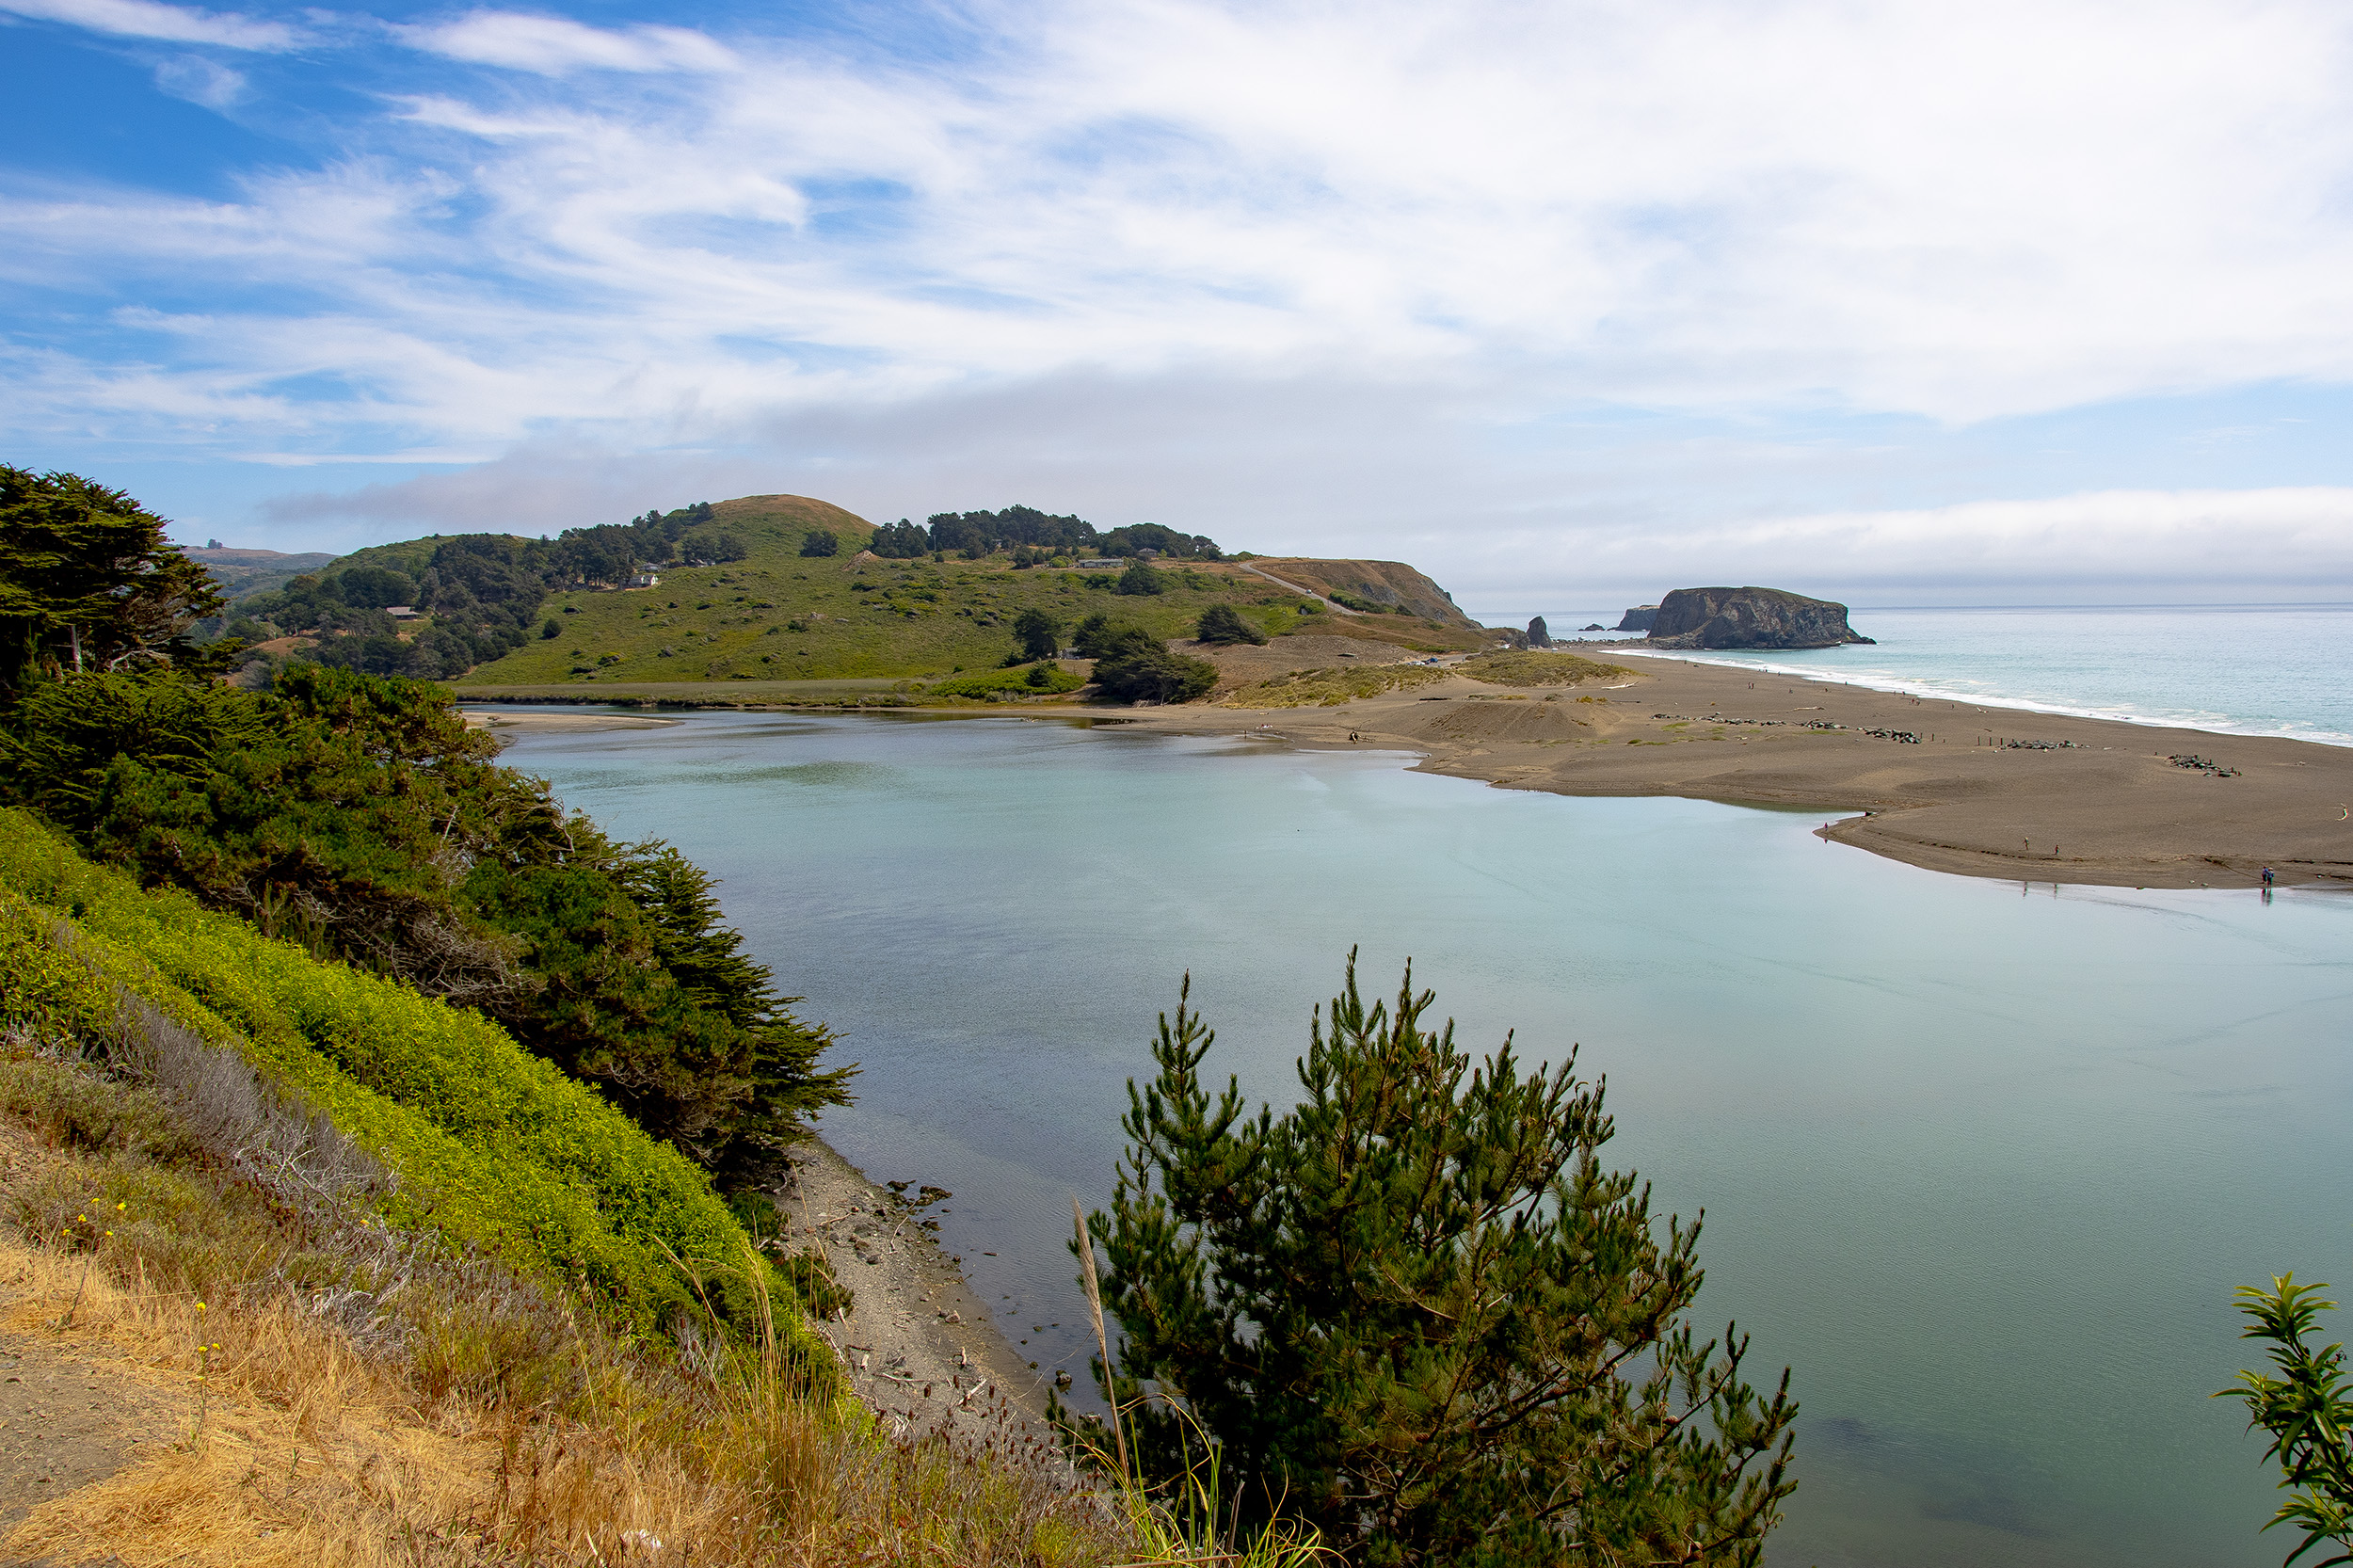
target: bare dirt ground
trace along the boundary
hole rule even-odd
[[[79,1353],[67,1330],[35,1334],[0,1328],[0,1544],[35,1506],[116,1474],[185,1432],[186,1414],[182,1405],[104,1361]],[[12,1117],[0,1117],[0,1186],[14,1186],[31,1176],[42,1157],[40,1147]],[[29,1561],[13,1555],[0,1544],[0,1562]]]
[[[841,1353],[856,1393],[904,1438],[937,1432],[1044,1461],[1052,1458],[1044,1420],[1048,1384],[1013,1347],[922,1222],[921,1193],[912,1189],[903,1196],[872,1182],[832,1149],[813,1140],[796,1152],[793,1183],[777,1199],[793,1226],[792,1250],[812,1242],[824,1248],[837,1278],[853,1291],[854,1306],[845,1319],[816,1325]]]
[[[65,1344],[33,1336],[0,1333],[0,1541],[37,1505],[119,1472],[153,1448],[179,1439],[184,1432],[185,1418],[149,1390],[131,1384],[114,1369],[78,1358]]]
[[[1626,664],[1635,674],[1571,688],[1499,688],[1461,678],[1328,708],[1250,710],[1196,705],[1136,711],[1131,724],[1180,732],[1273,735],[1305,746],[1389,746],[1421,753],[1421,770],[1570,794],[1676,796],[1821,808],[1826,837],[1927,868],[1982,877],[2134,887],[2251,887],[2268,865],[2280,883],[2353,886],[2353,748],[2028,712],[1909,696],[1650,656],[1626,657],[1598,644],[1573,651]]]

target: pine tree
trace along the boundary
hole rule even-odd
[[[217,613],[227,603],[203,566],[186,557],[165,538],[166,522],[126,493],[68,472],[45,474],[0,464],[0,693],[11,693],[43,672],[104,670],[168,664],[210,669],[235,647],[205,656],[186,635],[197,619]]]
[[[1572,1067],[1523,1074],[1509,1040],[1481,1065],[1422,1024],[1433,997],[1414,992],[1410,968],[1392,1009],[1360,998],[1352,952],[1344,991],[1314,1023],[1295,1109],[1250,1118],[1235,1080],[1213,1102],[1198,1070],[1215,1038],[1190,1006],[1189,978],[1173,1023],[1161,1016],[1151,1085],[1130,1088],[1129,1147],[1111,1211],[1089,1222],[1107,1256],[1105,1303],[1125,1331],[1110,1398],[1146,1477],[1170,1480],[1216,1444],[1224,1480],[1243,1510],[1301,1519],[1368,1565],[1756,1563],[1785,1496],[1794,1414],[1786,1371],[1769,1400],[1743,1380],[1744,1337],[1699,1343],[1684,1320],[1700,1288],[1696,1221],[1656,1228],[1636,1175],[1604,1170],[1596,1153],[1613,1133],[1599,1084],[1581,1084]]]

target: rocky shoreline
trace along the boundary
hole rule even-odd
[[[899,1441],[936,1435],[1030,1461],[1060,1465],[1045,1419],[1049,1384],[1021,1355],[923,1221],[925,1203],[872,1181],[830,1146],[813,1138],[794,1150],[792,1178],[775,1196],[790,1225],[790,1251],[812,1244],[824,1249],[837,1279],[853,1292],[850,1311],[813,1325],[834,1347],[856,1392]]]

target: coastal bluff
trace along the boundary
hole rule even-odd
[[[1748,586],[1677,589],[1662,598],[1647,635],[1653,646],[1680,649],[1813,648],[1874,642],[1850,629],[1846,605],[1771,588]]]

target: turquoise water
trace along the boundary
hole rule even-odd
[[[1690,654],[1684,657],[1930,696],[2050,712],[2353,744],[2353,605],[1946,609],[1854,608],[1849,623],[1879,645],[1789,652]],[[1594,621],[1614,627],[1622,612],[1544,612],[1556,637]],[[1524,626],[1532,613],[1481,613],[1483,621]]]
[[[1209,1064],[1276,1100],[1353,943],[1369,988],[1392,988],[1406,957],[1479,1050],[1516,1028],[1521,1051],[1606,1074],[1621,1133],[1609,1152],[1656,1181],[1661,1209],[1705,1210],[1704,1320],[1737,1317],[1761,1366],[1796,1368],[1801,1485],[1771,1560],[1778,1564],[2271,1565],[2286,1546],[2254,1533],[2276,1501],[2233,1404],[2207,1399],[2247,1363],[2229,1293],[2281,1269],[2353,1285],[2353,1074],[2344,1021],[2353,984],[2353,902],[2325,893],[2121,892],[1943,877],[1812,838],[1821,816],[1676,800],[1574,800],[1405,773],[1402,759],[1008,721],[708,714],[666,729],[524,737],[508,755],[620,835],[663,835],[723,876],[727,910],[862,1066],[859,1105],[827,1117],[824,1133],[870,1174],[950,1187],[945,1237],[1029,1356],[1085,1374],[1067,1252],[1068,1195],[1102,1202],[1117,1158],[1124,1089],[1184,970],[1221,1040]]]

